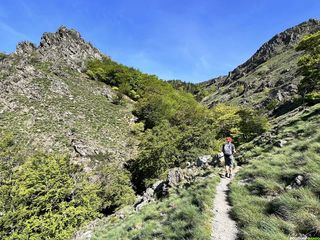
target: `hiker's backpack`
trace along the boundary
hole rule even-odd
[[[233,148],[232,144],[227,144],[229,143],[225,144],[224,145],[223,150],[224,154],[229,156],[233,154]]]

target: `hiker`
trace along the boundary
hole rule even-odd
[[[232,174],[232,170],[234,159],[233,154],[236,152],[234,144],[232,143],[232,139],[231,137],[227,137],[226,139],[226,143],[223,145],[222,149],[223,155],[224,153],[225,165],[225,172],[226,170],[225,176],[229,178],[231,178]]]

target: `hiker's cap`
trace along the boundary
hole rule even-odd
[[[227,142],[232,142],[232,138],[230,137],[228,137],[226,138]]]

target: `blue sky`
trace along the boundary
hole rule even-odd
[[[139,69],[144,72],[155,74],[164,79],[181,79],[186,81],[197,82],[204,81],[217,76],[226,74],[238,65],[244,62],[265,42],[277,33],[311,18],[320,18],[320,0],[130,0],[58,0],[54,1],[30,0],[0,0],[0,51],[9,52],[15,51],[16,43],[23,40],[28,40],[38,44],[43,32],[53,32],[62,25],[78,30],[85,39],[91,42],[104,53],[119,62]]]

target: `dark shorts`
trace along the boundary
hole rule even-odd
[[[227,156],[229,155],[224,155],[225,161],[225,166],[227,166],[232,167],[234,159],[233,155]]]

